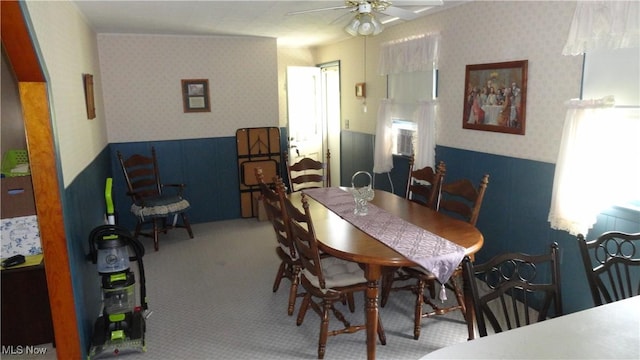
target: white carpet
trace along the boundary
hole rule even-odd
[[[259,222],[254,219],[238,219],[193,225],[195,239],[189,239],[185,229],[176,229],[160,237],[160,250],[154,253],[151,239],[141,239],[147,250],[144,257],[149,309],[153,313],[148,317],[146,336],[147,352],[119,357],[126,360],[149,359],[316,359],[319,333],[319,317],[312,311],[308,312],[303,324],[299,327],[295,324],[300,297],[293,317],[286,314],[289,284],[285,278],[276,294],[271,291],[279,261],[275,252],[275,242],[273,230],[268,222]],[[393,292],[386,307],[380,309],[380,315],[387,334],[387,346],[377,345],[377,359],[418,359],[433,350],[467,340],[467,329],[459,311],[435,318],[423,319],[420,340],[413,340],[413,321],[414,297],[409,291]],[[325,359],[366,359],[365,331],[328,337]],[[342,312],[354,323],[364,322],[364,295],[356,295],[356,313]],[[339,323],[335,318],[330,318],[330,327]]]

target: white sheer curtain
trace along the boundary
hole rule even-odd
[[[377,119],[376,137],[374,149],[374,173],[383,173],[390,172],[393,167],[392,155],[392,148],[393,144],[392,137],[392,122],[391,117],[392,101],[387,99],[382,99],[378,110]]]
[[[414,168],[421,168],[429,166],[435,169],[435,161],[436,129],[437,105],[438,103],[436,99],[431,101],[423,101],[418,104],[418,109],[415,113],[415,121],[417,125],[417,132],[418,136],[416,140],[415,147],[416,152],[414,164]]]
[[[439,48],[440,34],[436,33],[400,39],[388,42],[381,45],[378,70],[379,74],[383,76],[421,71],[426,72],[432,72],[437,66]],[[435,126],[436,104],[433,100],[426,102],[415,102],[411,103],[411,117],[418,125],[416,145],[416,166],[422,163],[421,167],[434,165],[435,159]],[[374,158],[374,173],[380,173],[389,172],[392,168],[392,119],[395,108],[402,107],[405,112],[408,104],[394,104],[393,100],[383,99],[378,114],[378,120]],[[419,86],[432,86],[429,84],[419,84]]]
[[[563,55],[580,55],[591,50],[606,49],[633,48],[640,47],[640,4],[637,0],[631,1],[607,1],[578,1],[576,7],[567,42],[563,50]]]
[[[638,143],[640,136],[640,109],[615,109],[613,97],[596,100],[572,100],[567,103],[568,108],[563,131],[560,151],[556,165],[550,211],[548,219],[553,229],[564,230],[574,235],[581,233],[586,234],[596,221],[598,214],[612,205],[620,204],[633,199],[640,199],[640,147]]]

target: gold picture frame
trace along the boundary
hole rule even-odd
[[[466,65],[463,122],[463,129],[469,129],[507,133],[521,135],[525,135],[526,114],[527,74],[528,60],[472,65]]]
[[[185,113],[198,112],[210,112],[209,84],[208,79],[181,79],[182,86],[183,102],[183,110]]]

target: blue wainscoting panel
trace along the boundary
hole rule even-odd
[[[110,145],[112,162],[112,169],[114,176],[114,196],[119,224],[131,229],[135,227],[136,220],[129,210],[132,201],[126,195],[126,187],[120,166],[117,160],[117,151],[121,152],[125,158],[135,153],[150,154],[152,145],[156,150],[162,183],[185,183],[184,197],[190,201],[191,209],[187,212],[191,223],[198,223],[237,218],[240,217],[240,202],[236,142],[234,137],[179,140],[124,143],[115,143]]]
[[[89,244],[88,240],[90,232],[96,227],[104,224],[106,210],[104,193],[106,178],[111,176],[110,154],[107,147],[63,190],[63,211],[68,247],[68,253],[74,293],[79,332],[83,353],[89,348],[94,322],[101,309],[101,287],[96,266],[87,260],[86,256],[89,252]],[[85,353],[82,358],[87,358]]]
[[[240,201],[238,163],[235,137],[211,139],[200,139],[183,142],[184,155],[182,160],[185,166],[184,177],[190,191],[188,198],[192,205],[189,215],[194,223],[231,219],[240,217]]]
[[[341,153],[340,186],[351,186],[351,180],[352,176],[355,172],[363,170],[372,173],[373,169],[374,135],[342,130],[340,139],[341,147]]]
[[[478,184],[484,174],[489,174],[489,182],[485,195],[477,225],[485,237],[485,244],[476,256],[476,260],[482,262],[501,252],[520,251],[535,253],[547,251],[551,241],[549,237],[549,225],[546,221],[552,188],[554,164],[544,163],[440,146],[436,150],[438,161],[443,160],[446,164],[445,184],[461,178],[467,178]]]
[[[445,182],[460,178],[466,178],[479,180],[484,173],[490,174],[489,183],[477,225],[478,229],[483,233],[485,240],[484,247],[476,254],[476,261],[483,262],[500,253],[515,251],[534,254],[548,251],[550,244],[557,241],[560,245],[562,286],[565,313],[575,312],[593,306],[576,238],[564,231],[552,230],[547,219],[550,206],[555,164],[495,155],[441,146],[436,147],[436,159],[446,161],[447,170]],[[593,238],[606,231],[615,230],[630,232],[640,232],[640,215],[637,211],[615,208],[605,212],[598,217],[598,221],[589,233],[589,238]]]
[[[396,194],[397,195],[403,197],[406,195],[406,187],[408,182],[409,170],[409,156],[393,155],[393,167],[389,173],[375,174],[375,188]]]
[[[485,238],[485,244],[476,256],[476,261],[483,262],[500,253],[514,251],[529,253],[545,253],[552,242],[558,242],[561,248],[561,264],[564,305],[566,314],[592,306],[575,237],[565,232],[551,229],[547,220],[550,203],[555,165],[550,163],[515,158],[441,146],[436,146],[436,161],[445,161],[447,169],[445,183],[460,178],[469,178],[478,184],[484,174],[490,174],[489,183],[477,225]],[[151,146],[156,146],[163,182],[183,182],[187,184],[185,196],[192,202],[192,208],[189,213],[193,223],[213,221],[240,217],[238,170],[236,155],[235,137],[219,138],[110,144],[111,166],[114,176],[114,196],[119,216],[119,223],[132,229],[136,221],[129,212],[130,201],[125,195],[124,181],[115,155],[118,149],[126,155],[137,153],[149,153]],[[351,186],[351,177],[357,170],[373,171],[374,135],[347,131],[341,131],[341,186]],[[602,214],[589,236],[610,230],[634,232],[640,231],[640,217],[636,211],[614,209]],[[390,174],[394,192],[402,197],[405,192],[408,169],[408,158],[394,155],[394,167]],[[387,174],[375,174],[375,187],[390,192],[392,188]],[[286,136],[282,136],[282,148],[286,150]]]

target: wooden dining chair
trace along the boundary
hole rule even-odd
[[[367,281],[363,271],[359,264],[334,257],[321,257],[306,195],[303,193],[301,198],[303,213],[286,198],[285,205],[289,219],[292,238],[301,262],[301,283],[306,292],[303,299],[296,322],[298,326],[302,324],[306,313],[310,306],[321,318],[318,351],[318,358],[322,360],[325,354],[327,338],[331,336],[365,330],[366,325],[352,325],[339,310],[335,307],[335,303],[349,299],[349,305],[353,312],[353,293],[367,291]],[[330,312],[342,323],[344,327],[329,331],[329,322]],[[382,345],[386,344],[386,338],[382,324],[378,318],[378,337]]]
[[[408,200],[413,201],[437,211],[437,208],[440,197],[440,191],[446,170],[445,163],[441,160],[435,170],[431,167],[426,167],[419,169],[413,169],[414,161],[414,155],[410,155],[408,167],[409,171],[405,197]],[[394,287],[394,283],[404,282],[412,277],[401,268],[386,268],[382,276],[381,287],[381,306],[384,307],[387,303],[390,291],[395,290],[415,290],[413,285],[408,286]],[[417,339],[419,335],[419,334],[413,336]]]
[[[420,169],[413,169],[414,161],[414,157],[412,154],[409,161],[409,172],[405,198],[412,201],[419,203],[435,210],[437,210],[440,197],[440,192],[443,179],[446,171],[446,167],[444,162],[440,161],[434,172],[433,168],[428,166]]]
[[[163,184],[160,179],[160,175],[155,148],[151,147],[151,156],[146,156],[139,154],[134,154],[125,159],[119,150],[117,155],[127,187],[127,194],[132,200],[131,212],[136,216],[137,220],[134,237],[143,236],[152,238],[154,242],[154,248],[157,252],[159,248],[159,232],[165,233],[170,229],[178,227],[187,229],[190,239],[194,237],[186,212],[190,208],[190,204],[183,196],[184,184]],[[152,229],[148,232],[142,232],[143,224],[152,224]],[[182,219],[182,224],[178,224],[178,217]],[[172,216],[171,222],[166,221]],[[164,191],[169,188],[173,190]]]
[[[291,283],[289,294],[287,314],[291,316],[294,312],[295,303],[298,296],[299,275],[301,267],[300,259],[297,254],[289,233],[288,216],[284,204],[286,190],[281,178],[277,177],[274,179],[275,189],[270,188],[265,182],[262,168],[257,166],[254,170],[257,182],[260,188],[260,199],[264,207],[268,219],[272,225],[275,232],[277,243],[276,252],[281,262],[280,263],[273,286],[273,292],[277,291],[283,278],[288,279]]]
[[[469,223],[475,226],[478,218],[488,183],[489,175],[485,174],[482,178],[477,188],[470,179],[461,179],[448,183],[443,184],[441,190],[441,195],[438,207],[438,211],[460,217]]]
[[[493,332],[497,333],[545,320],[550,317],[555,317],[563,315],[559,263],[559,248],[557,243],[552,243],[550,252],[539,255],[531,255],[520,253],[509,253],[498,255],[483,264],[473,264],[469,256],[465,257],[462,263],[465,291],[472,299],[475,317],[479,335],[483,337],[488,335],[487,324],[491,325]]]
[[[305,189],[312,188],[327,187],[331,187],[330,176],[330,151],[327,149],[326,158],[326,162],[317,161],[311,158],[305,157],[292,165],[287,165],[287,172],[289,180],[291,192],[299,191]],[[288,154],[285,154],[285,163],[288,164],[289,162]]]
[[[602,234],[595,240],[587,241],[581,233],[577,237],[591,294],[596,307],[601,305],[640,295],[640,233],[627,233],[616,231],[610,231]]]
[[[418,339],[420,335],[422,318],[444,315],[450,312],[460,310],[469,326],[469,322],[466,316],[466,309],[463,289],[461,285],[462,279],[462,270],[459,266],[454,272],[446,284],[441,284],[433,274],[421,267],[407,267],[400,269],[401,275],[395,275],[394,283],[399,279],[406,280],[415,278],[415,282],[395,287],[389,284],[387,271],[383,276],[383,282],[381,294],[381,305],[384,306],[388,300],[389,293],[394,290],[410,290],[416,294],[414,324],[414,339]],[[475,226],[488,183],[489,175],[484,175],[477,189],[470,180],[466,179],[457,180],[448,184],[443,184],[440,198],[438,211],[446,213],[455,213],[460,218]],[[443,303],[441,300],[446,297],[446,289],[450,290],[456,298],[456,304]],[[430,309],[424,311],[423,304],[428,305]]]

